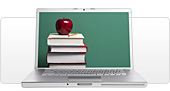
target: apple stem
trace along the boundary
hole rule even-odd
[[[62,18],[65,19],[65,17]]]

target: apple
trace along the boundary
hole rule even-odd
[[[71,31],[73,27],[73,24],[71,20],[69,19],[68,19],[62,18],[64,19],[58,19],[56,23],[56,29],[59,35],[68,35]]]

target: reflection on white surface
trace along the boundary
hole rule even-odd
[[[133,18],[133,40],[133,44],[134,62],[134,69],[145,78],[148,82],[149,83],[168,83],[169,81],[169,20],[166,18]]]
[[[34,67],[35,53],[35,34],[36,26],[35,28],[36,23],[35,18],[3,18],[1,21],[1,81],[4,83],[21,83],[21,81],[29,75],[32,70],[33,72]]]

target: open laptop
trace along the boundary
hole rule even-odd
[[[37,14],[36,21],[37,19],[36,38],[36,50],[35,69],[30,75],[26,77],[22,83],[22,87],[62,87],[60,86],[69,87],[85,87],[83,86],[90,87],[146,87],[147,83],[145,79],[142,78],[139,74],[134,71],[133,66],[132,40],[131,17],[131,9],[106,9],[86,8],[82,9],[82,8],[58,9],[37,8]],[[58,19],[62,19],[64,17],[70,19],[73,23],[73,28],[71,33],[78,33],[83,35],[83,43],[87,44],[88,51],[84,55],[85,63],[83,67],[81,64],[81,67],[72,65],[66,66],[62,66],[58,67],[58,63],[56,66],[48,61],[50,60],[59,61],[53,56],[52,52],[49,60],[49,54],[50,54],[49,50],[48,39],[50,34],[57,33],[55,24]],[[54,54],[60,58],[64,58],[62,54]],[[76,55],[77,59],[72,60],[70,56],[70,62],[77,60],[78,56]],[[63,62],[64,60],[58,60]]]

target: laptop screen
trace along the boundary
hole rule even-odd
[[[74,66],[76,67],[84,65],[87,68],[107,68],[111,67],[120,68],[130,67],[130,51],[129,30],[129,13],[127,12],[39,12],[39,20],[38,53],[38,68],[49,68],[51,64],[52,65],[56,66],[65,65],[69,65],[68,67]],[[71,33],[76,35],[77,36],[81,34],[85,37],[84,38],[79,40],[83,40],[83,43],[87,46],[83,48],[87,48],[87,52],[83,53],[71,53],[67,52],[65,53],[57,52],[59,53],[55,52],[54,53],[50,52],[52,47],[56,48],[56,50],[62,48],[67,48],[62,50],[67,50],[68,45],[70,49],[75,48],[75,49],[72,50],[77,50],[78,47],[71,47],[68,44],[67,46],[63,45],[62,44],[63,41],[59,41],[61,45],[56,45],[58,46],[48,44],[48,38],[50,34],[52,34],[57,35],[56,26],[56,21],[59,19],[63,19],[63,16],[65,19],[69,19],[73,22],[73,27]],[[73,46],[75,45],[70,45]]]

